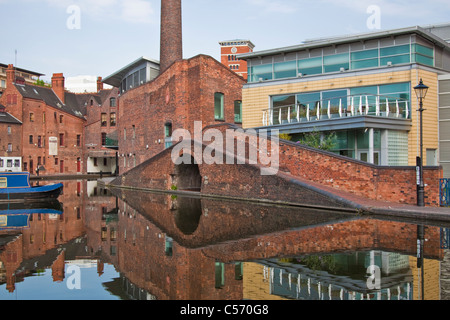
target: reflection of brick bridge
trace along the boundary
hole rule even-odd
[[[307,255],[380,250],[416,256],[417,244],[417,226],[413,224],[358,217],[353,214],[282,206],[273,206],[235,201],[219,201],[210,199],[188,198],[162,193],[138,192],[131,190],[111,188],[112,193],[125,201],[118,201],[119,209],[117,224],[110,227],[119,230],[117,240],[117,267],[124,276],[139,287],[147,290],[160,299],[188,299],[192,300],[211,299],[243,299],[243,282],[235,278],[235,262],[240,262]],[[442,260],[443,250],[439,248],[439,227],[430,227],[425,230],[424,258]],[[225,286],[218,291],[215,286],[215,267],[217,262],[224,262]],[[167,239],[173,239],[171,255],[167,255]]]
[[[273,257],[331,253],[351,251],[381,250],[413,255],[417,254],[417,225],[408,223],[389,221],[358,217],[352,214],[304,208],[297,208],[286,206],[273,206],[235,201],[220,201],[207,199],[176,197],[169,195],[113,189],[113,193],[120,197],[130,206],[164,233],[175,240],[181,247],[194,249],[199,248],[209,257],[214,257],[223,262],[256,260]],[[425,236],[427,240],[424,253],[428,258],[441,259],[443,252],[440,248],[440,227],[426,227]]]
[[[182,149],[177,144],[167,149],[116,179],[112,184],[117,186],[158,190],[170,190],[176,188],[180,190],[199,190],[202,195],[210,195],[244,199],[256,199],[303,205],[357,209],[361,210],[376,206],[388,206],[385,201],[395,204],[416,205],[416,174],[415,167],[382,167],[282,140],[279,144],[279,169],[276,175],[261,175],[261,164],[250,164],[248,160],[250,150],[257,142],[257,148],[261,146],[263,139],[251,140],[247,138],[245,142],[245,150],[246,164],[238,164],[237,155],[234,159],[234,164],[227,164],[226,155],[221,153],[224,164],[206,164],[202,161],[196,163],[175,165],[171,158],[174,148]],[[439,205],[439,179],[442,175],[442,169],[438,167],[425,167],[424,176],[426,185],[426,205],[435,207]],[[226,140],[226,132],[236,132],[237,127],[227,124],[205,127],[204,132],[210,129],[220,131]],[[199,146],[204,152],[208,145],[204,142],[191,141],[190,149],[182,151],[189,154],[195,159],[199,158],[194,149]],[[234,147],[236,156],[238,143],[248,135],[236,135]],[[220,150],[214,149],[216,158]],[[228,142],[224,140],[223,147]]]

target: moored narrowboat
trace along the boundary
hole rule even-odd
[[[62,192],[64,186],[60,183],[40,186],[30,186],[30,172],[0,172],[0,201],[5,202],[19,202],[35,200],[57,199]]]

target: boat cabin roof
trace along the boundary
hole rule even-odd
[[[29,180],[30,174],[29,172],[0,172],[0,188],[29,188],[30,184]]]

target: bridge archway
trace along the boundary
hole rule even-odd
[[[202,185],[202,178],[199,167],[191,155],[191,160],[188,164],[184,163],[179,164],[175,166],[174,183],[178,190],[187,191],[195,191],[200,192]]]

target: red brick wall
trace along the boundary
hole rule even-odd
[[[4,123],[0,123],[0,156],[5,157],[21,157],[22,152],[21,125],[19,124]],[[7,152],[9,144],[12,144],[12,152]],[[11,129],[11,134],[8,134],[8,127],[12,128]]]
[[[417,204],[416,183],[416,167],[382,167],[321,151],[301,146],[294,143],[282,141],[280,145],[280,169],[294,175],[331,187],[371,199],[409,204]],[[442,176],[442,169],[437,167],[429,167],[424,169],[424,178],[427,185],[425,189],[426,205],[433,206],[439,206],[439,180]]]

